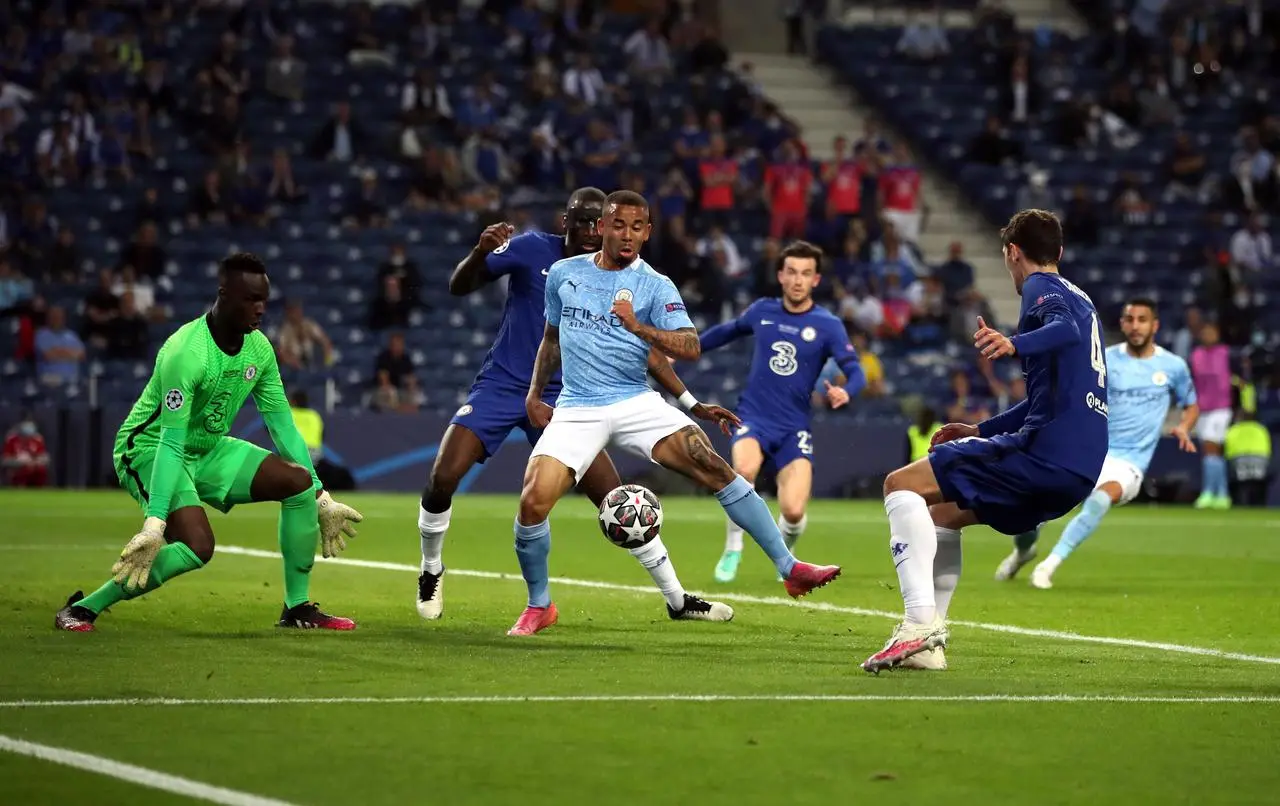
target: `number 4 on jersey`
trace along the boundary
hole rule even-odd
[[[1091,339],[1091,351],[1090,356],[1092,369],[1098,373],[1098,387],[1106,388],[1107,369],[1105,359],[1105,353],[1100,331],[1098,316],[1095,312],[1092,316]]]

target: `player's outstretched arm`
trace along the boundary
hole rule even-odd
[[[508,242],[514,232],[514,228],[505,221],[485,228],[476,245],[466,257],[458,263],[449,280],[449,291],[452,296],[465,296],[473,293],[496,279],[497,275],[489,271],[488,262],[489,256]]]
[[[724,346],[752,332],[750,325],[744,316],[714,326],[701,333],[699,339],[701,350],[706,351],[714,350]]]

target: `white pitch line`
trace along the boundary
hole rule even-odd
[[[0,751],[33,758],[83,770],[113,778],[143,787],[164,791],[201,801],[229,806],[294,806],[288,802],[206,784],[189,779],[89,754],[0,735]]]
[[[1072,704],[1093,703],[1178,704],[1280,704],[1280,696],[1235,696],[1079,695],[1063,694],[1029,695],[985,694],[971,695],[874,695],[796,694],[759,695],[741,694],[654,695],[484,695],[371,697],[312,697],[280,698],[268,697],[201,699],[168,698],[0,701],[0,709],[107,707],[124,706],[184,707],[191,706],[380,705],[433,704],[644,703],[741,703],[764,702],[869,703],[1060,703]]]
[[[950,625],[994,632],[1046,639],[1154,650],[1172,653],[1212,657],[1227,660],[1280,665],[1280,657],[1236,653],[1212,648],[1136,639],[1086,635],[1072,632],[1021,627],[1015,625],[957,620],[949,620]],[[901,613],[779,597],[764,597],[723,591],[709,592],[690,591],[695,595],[747,603],[798,608],[818,611],[901,620]],[[549,582],[560,585],[650,595],[654,595],[654,589],[649,587],[552,576]],[[416,565],[344,558],[328,559],[317,558],[317,562],[372,569],[419,573],[421,569]],[[522,581],[518,575],[502,573],[449,568],[449,575],[490,579]],[[257,558],[279,559],[278,553],[239,546],[219,546],[218,552]]]

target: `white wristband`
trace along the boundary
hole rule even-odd
[[[686,389],[678,398],[679,404],[686,410],[690,410],[700,404],[699,401]]]

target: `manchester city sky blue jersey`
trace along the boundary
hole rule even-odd
[[[1197,403],[1196,393],[1188,366],[1182,358],[1158,346],[1150,357],[1138,358],[1131,355],[1124,343],[1107,348],[1109,408],[1109,453],[1134,465],[1145,472],[1159,440],[1164,422],[1171,403],[1184,407]]]
[[[556,405],[564,407],[603,406],[626,400],[651,390],[646,380],[650,345],[624,329],[620,320],[610,312],[615,300],[631,300],[638,322],[668,331],[694,327],[675,285],[638,257],[627,268],[610,271],[596,266],[594,253],[561,260],[551,266],[545,292],[546,323],[559,328],[563,387]]]
[[[833,313],[816,304],[804,312],[794,313],[786,310],[780,298],[765,298],[756,301],[736,319],[707,330],[701,337],[703,350],[712,350],[742,336],[754,335],[755,343],[748,378],[736,411],[742,419],[760,427],[799,430],[808,429],[811,417],[811,394],[828,358],[833,358],[849,378],[860,388],[861,371],[856,352],[849,341],[843,324]]]
[[[564,257],[563,239],[559,236],[541,232],[530,232],[516,236],[487,256],[486,269],[491,276],[509,278],[507,296],[498,334],[479,371],[479,376],[523,392],[527,391],[536,355],[544,331],[544,289],[549,266]],[[559,388],[558,374],[547,389]]]

